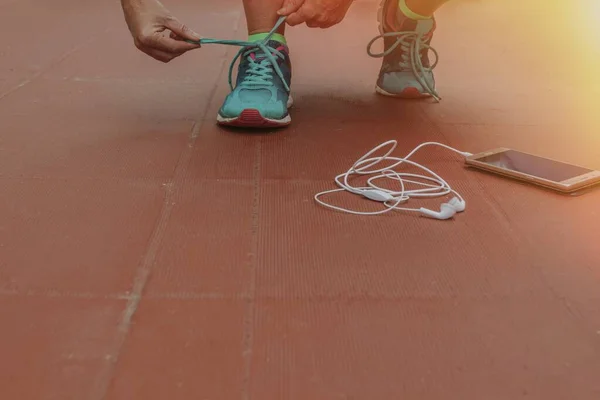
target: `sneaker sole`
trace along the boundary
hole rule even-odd
[[[375,89],[376,93],[388,97],[408,99],[418,99],[430,97],[432,96],[428,93],[421,92],[418,88],[414,87],[408,87],[404,89],[401,93],[397,94],[388,92],[376,85]],[[380,35],[385,33],[383,25],[383,16],[385,5],[388,0],[381,0],[378,9],[377,14],[378,28]]]
[[[429,93],[420,92],[418,88],[414,87],[408,87],[404,89],[399,93],[391,93],[386,91],[377,85],[376,84],[375,89],[376,93],[384,96],[397,98],[410,99],[419,99],[431,97]]]
[[[219,125],[245,128],[275,128],[288,126],[291,122],[291,117],[288,113],[283,119],[272,119],[263,117],[259,110],[255,109],[245,109],[239,116],[231,118],[226,118],[217,113],[217,122]],[[293,103],[292,96],[289,96],[287,106],[288,110],[292,107]]]

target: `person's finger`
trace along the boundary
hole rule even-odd
[[[287,17],[286,22],[288,25],[293,26],[299,25],[305,22],[310,27],[309,22],[311,25],[314,21],[316,14],[311,7],[303,6],[298,11],[291,14]]]
[[[306,25],[311,28],[321,28],[323,29],[329,27],[329,22],[331,18],[321,15],[315,15],[315,17],[307,20]]]
[[[288,16],[288,17],[293,13],[297,12],[303,4],[304,4],[305,0],[284,0],[284,2],[282,6],[277,12],[278,15],[283,16]]]
[[[169,17],[165,22],[165,27],[169,29],[176,34],[184,39],[193,41],[197,41],[201,39],[200,35],[195,32],[188,27],[177,19],[173,17]]]
[[[338,22],[330,21],[325,21],[327,22],[323,22],[319,23],[318,27],[322,29],[327,29],[332,27],[336,25],[337,23]]]
[[[149,36],[144,42],[143,42],[145,46],[165,52],[171,54],[179,54],[200,47],[200,45],[195,43],[191,43],[179,40],[176,40],[158,33]]]
[[[180,42],[185,42],[190,43],[188,40],[180,36],[173,32],[170,32],[170,33],[167,37],[172,40]],[[201,43],[194,41],[193,44],[195,47],[191,48],[201,48]],[[191,49],[187,49],[184,51],[188,51]]]
[[[316,25],[320,28],[322,29],[326,29],[338,24],[342,21],[337,18],[332,18],[328,19],[325,19],[317,21]]]
[[[141,50],[148,55],[155,59],[164,63],[167,63],[171,61],[178,56],[178,55],[167,53],[163,51],[157,49],[151,48],[142,48]]]
[[[286,24],[293,26],[299,25],[305,22],[305,19],[303,15],[298,13],[294,13],[290,15],[289,15],[286,20]]]

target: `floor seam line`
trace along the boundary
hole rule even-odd
[[[19,296],[28,297],[62,298],[90,300],[128,300],[132,297],[127,293],[119,293],[97,294],[89,292],[82,292],[63,290],[54,290],[50,289],[46,290],[42,289],[36,289],[21,291],[16,289],[4,288],[0,288],[0,297],[4,296],[9,297]]]
[[[67,51],[62,55],[58,57],[55,61],[50,63],[48,66],[33,74],[16,85],[0,94],[0,101],[14,93],[23,87],[31,83],[60,64],[87,45],[95,40],[97,36],[101,35],[109,31],[111,28],[105,28],[101,33],[91,36],[86,40]]]
[[[250,279],[243,321],[243,332],[242,355],[244,361],[243,368],[243,373],[242,400],[250,400],[250,392],[251,366],[254,339],[254,327],[256,308],[256,276],[258,265],[258,234],[260,222],[260,209],[262,145],[262,138],[258,138],[255,149],[253,169],[253,192],[252,215],[251,229],[252,239],[251,244],[250,275]]]
[[[165,186],[165,194],[162,208],[142,261],[134,279],[133,289],[124,311],[117,329],[117,336],[110,360],[104,371],[99,374],[95,388],[92,392],[92,398],[96,400],[103,400],[107,397],[122,350],[129,334],[132,321],[141,301],[147,283],[153,268],[156,263],[156,257],[163,242],[165,232],[169,222],[174,204],[174,199],[180,189],[181,183],[185,181],[187,167],[200,132],[206,121],[206,117],[213,102],[222,77],[227,58],[224,56],[221,68],[215,79],[215,83],[208,94],[208,100],[204,108],[190,130],[187,144],[181,153],[174,169],[172,177]],[[239,28],[241,13],[234,23],[233,30],[235,34]]]

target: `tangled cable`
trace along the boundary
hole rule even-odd
[[[427,142],[420,145],[403,158],[390,156],[397,146],[397,140],[390,140],[377,146],[358,159],[349,170],[335,177],[335,182],[340,188],[317,193],[314,198],[319,204],[332,209],[357,215],[378,215],[395,210],[417,212],[429,217],[439,219],[448,219],[453,217],[456,213],[464,211],[466,204],[461,195],[456,191],[441,177],[430,169],[408,159],[424,146],[435,145],[445,148],[466,157],[472,154],[457,150],[446,145],[434,142]],[[349,192],[383,204],[385,209],[373,212],[364,212],[351,210],[329,204],[320,199],[323,195],[344,191]],[[402,207],[398,205],[406,203],[412,198],[432,198],[444,196],[449,194],[456,195],[449,202],[441,204],[440,211],[435,211],[425,208],[413,208]],[[414,166],[428,173],[428,176],[404,172],[398,172],[393,169],[405,163]],[[374,175],[367,180],[367,187],[354,187],[349,182],[351,175]],[[399,186],[399,190],[391,190],[379,186],[374,182],[386,178],[391,180]],[[372,156],[378,151],[388,146],[391,148],[382,156]],[[374,169],[369,169],[387,161],[392,161],[391,165]],[[416,189],[407,189],[406,184],[417,185]]]

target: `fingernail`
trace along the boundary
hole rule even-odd
[[[201,38],[201,36],[197,33],[193,31],[191,31],[191,32],[195,39],[196,38],[198,40],[202,39]]]

